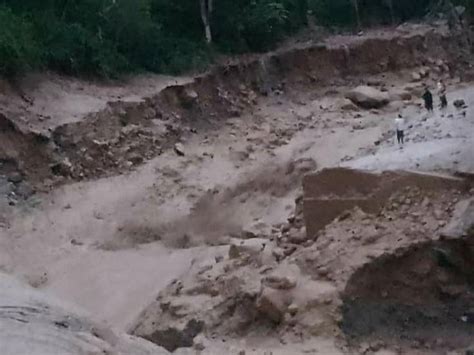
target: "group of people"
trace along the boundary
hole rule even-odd
[[[446,94],[446,87],[443,81],[439,81],[437,85],[438,89],[438,93],[440,101],[440,107],[443,111],[448,105]],[[424,93],[422,97],[424,101],[425,107],[426,108],[428,112],[433,112],[433,96],[428,86],[426,84]]]
[[[406,124],[405,120],[401,114],[395,119],[396,135],[398,144],[402,145],[404,144],[405,128]],[[443,110],[448,107],[448,103],[446,93],[446,87],[443,81],[439,81],[437,85],[439,99],[440,101],[440,109]],[[433,102],[433,95],[429,88],[426,84],[425,90],[422,96],[426,110],[430,113],[432,113],[434,109]]]

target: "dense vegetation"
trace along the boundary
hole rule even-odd
[[[353,27],[406,20],[413,17],[423,16],[433,0],[212,0],[4,0],[0,0],[0,76],[13,76],[32,69],[46,68],[74,75],[96,75],[112,77],[121,73],[142,70],[173,73],[205,66],[215,53],[237,53],[268,50],[285,36],[292,34],[307,25],[308,18],[312,18],[318,25]],[[472,0],[458,0],[462,3],[474,9]],[[209,24],[209,35],[205,36],[205,25],[207,19]]]

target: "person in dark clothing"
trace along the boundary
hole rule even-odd
[[[428,112],[433,112],[433,96],[428,87],[427,88],[426,86],[425,91],[422,97],[424,101],[425,107],[426,108]]]

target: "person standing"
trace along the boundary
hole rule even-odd
[[[441,79],[438,83],[438,93],[440,101],[440,107],[441,109],[445,109],[446,108],[448,104],[446,94],[446,87],[443,81]]]
[[[400,113],[397,118],[395,120],[395,125],[396,131],[397,141],[399,145],[403,145],[404,144],[405,124],[405,120]]]
[[[433,97],[431,92],[428,87],[427,85],[425,88],[425,91],[422,97],[424,101],[425,107],[429,113],[433,112]]]

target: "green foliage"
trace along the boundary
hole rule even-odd
[[[31,24],[27,22],[24,18],[14,15],[11,10],[3,6],[0,6],[0,75],[8,77],[14,76],[23,71],[35,68],[39,63],[39,53],[37,45],[32,35]]]
[[[117,52],[110,41],[104,40],[101,36],[96,33],[92,33],[79,24],[76,23],[70,24],[58,20],[41,23],[37,23],[37,28],[42,30],[45,35],[41,38],[43,49],[43,61],[47,66],[68,74],[77,75],[83,74],[90,75],[98,75],[106,77],[112,77],[129,68],[129,64],[124,56]]]
[[[270,0],[262,0],[258,1],[252,1],[244,10],[241,25],[242,30],[241,33],[245,40],[250,50],[264,50],[273,45],[283,36],[286,22],[288,18],[288,12],[282,2]]]
[[[312,12],[317,20],[318,24],[326,26],[345,26],[350,25],[354,23],[354,9],[351,3],[351,0],[309,0],[309,7]]]
[[[221,50],[228,52],[265,51],[275,45],[284,35],[289,33],[292,29],[290,25],[290,12],[287,6],[293,0],[218,0],[216,4],[215,10],[213,14],[212,21],[216,43]],[[302,22],[294,27],[301,28]],[[235,14],[230,17],[229,14]]]
[[[353,27],[355,23],[355,14],[352,0],[214,0],[214,9],[210,17],[213,39],[213,43],[209,46],[204,39],[204,30],[201,18],[199,0],[3,0],[0,9],[0,76],[10,76],[43,66],[50,69],[74,75],[96,75],[104,77],[114,77],[124,73],[144,70],[156,72],[178,73],[187,70],[206,68],[216,52],[237,53],[272,49],[282,38],[306,27],[308,10],[320,25],[343,26]],[[391,22],[392,14],[397,21],[404,21],[417,16],[423,16],[427,8],[434,0],[393,0],[393,14],[388,6],[387,0],[358,0],[362,23],[367,25]],[[473,13],[474,0],[452,0],[467,7]]]

